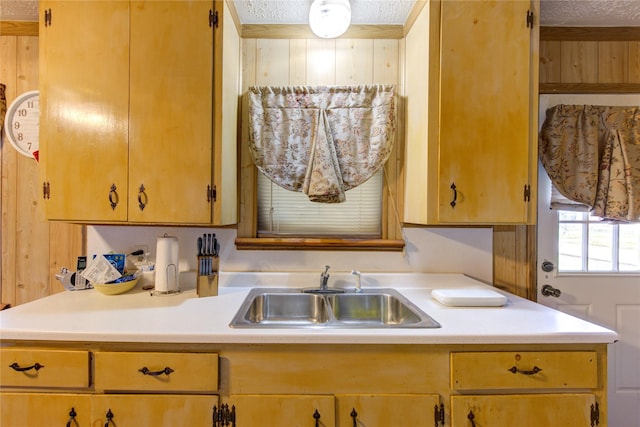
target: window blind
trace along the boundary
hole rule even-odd
[[[273,183],[262,173],[258,173],[258,235],[305,236],[321,236],[325,237],[340,236],[380,238],[381,232],[383,170],[381,169],[362,185],[347,191],[346,203],[330,204],[313,202],[303,193],[286,190]]]

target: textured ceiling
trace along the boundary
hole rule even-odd
[[[640,0],[541,0],[541,25],[560,26],[640,26]],[[308,11],[312,0],[234,0],[242,24],[303,24],[307,22]],[[407,17],[415,1],[411,0],[351,0],[352,12],[352,24],[403,24]],[[0,0],[0,20],[19,20],[36,21],[38,14],[38,0]]]

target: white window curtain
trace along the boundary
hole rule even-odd
[[[346,201],[345,192],[367,181],[384,165],[394,146],[396,125],[395,102],[395,87],[391,85],[361,85],[357,86],[341,86],[251,87],[248,93],[249,136],[248,141],[254,162],[259,170],[274,183],[290,191],[303,192],[311,201],[326,203],[341,203]]]

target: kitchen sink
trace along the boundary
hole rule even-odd
[[[302,289],[278,288],[256,288],[250,292],[230,324],[233,328],[436,328],[441,327],[438,323],[412,303],[399,292],[393,289],[365,289],[360,294],[353,291],[337,294],[314,294],[304,293]]]

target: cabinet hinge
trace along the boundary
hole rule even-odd
[[[213,423],[213,427],[218,427],[229,426],[234,427],[236,426],[235,422],[236,420],[235,405],[232,406],[230,410],[227,404],[222,404],[219,409],[214,404],[213,411],[213,417],[212,415]]]
[[[212,27],[218,28],[218,21],[219,23],[218,15],[218,11],[209,10],[209,26]]]
[[[43,182],[43,198],[46,199],[50,199],[50,183],[48,182]]]
[[[525,202],[529,202],[530,200],[531,192],[530,185],[526,184],[524,186],[524,200]]]
[[[49,9],[45,9],[44,14],[44,23],[45,27],[50,26],[51,24],[52,16],[52,12],[50,8]]]
[[[435,405],[434,410],[434,418],[435,424],[434,422],[435,427],[437,427],[440,425],[444,426],[445,424],[445,415],[444,406],[442,403],[439,405]]]
[[[215,184],[212,188],[209,184],[207,187],[207,202],[212,202],[210,201],[216,202],[217,200],[217,190]]]
[[[527,28],[529,28],[533,29],[534,25],[534,15],[532,11],[528,10],[527,13],[526,18],[526,22]]]
[[[591,405],[591,414],[590,418],[591,422],[591,427],[595,427],[595,426],[599,425],[599,415],[600,417],[599,406],[597,402],[596,403]]]

